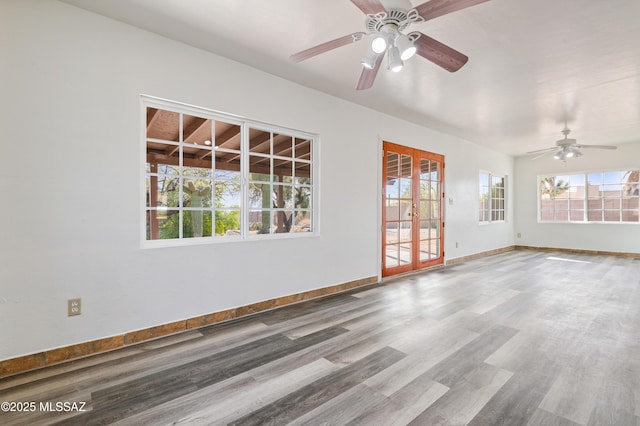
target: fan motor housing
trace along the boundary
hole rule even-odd
[[[564,146],[568,146],[573,145],[577,143],[577,139],[567,138],[565,139],[561,139],[556,141],[556,145],[560,147]]]
[[[409,13],[405,10],[401,9],[388,9],[385,14],[368,15],[365,21],[365,26],[368,33],[380,32],[386,25],[392,25],[396,27],[399,32],[403,30],[414,21],[409,17]]]

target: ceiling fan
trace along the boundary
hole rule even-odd
[[[531,151],[527,152],[527,154],[543,154],[532,158],[536,159],[546,155],[546,153],[555,151],[553,158],[559,160],[565,161],[570,158],[576,158],[583,155],[580,149],[588,148],[592,148],[614,150],[618,147],[611,145],[586,145],[577,143],[576,139],[568,138],[570,131],[566,126],[562,131],[564,138],[556,141],[556,146],[554,147]]]
[[[372,86],[385,55],[388,59],[388,69],[397,72],[402,69],[404,61],[412,57],[415,53],[449,71],[454,72],[461,68],[468,60],[467,56],[418,31],[405,34],[404,31],[410,24],[427,21],[489,0],[431,0],[409,10],[398,8],[387,8],[378,0],[350,0],[353,4],[366,14],[365,26],[367,32],[356,32],[321,44],[291,55],[290,60],[297,63],[339,47],[359,41],[369,36],[371,40],[366,56],[360,61],[363,67],[356,89],[363,90]]]

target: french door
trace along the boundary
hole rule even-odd
[[[443,234],[443,188],[444,156],[383,141],[383,232],[382,236],[383,258],[382,275],[387,276],[438,265],[444,263]]]

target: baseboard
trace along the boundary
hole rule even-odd
[[[523,250],[529,250],[551,252],[560,252],[581,254],[602,255],[615,256],[629,258],[640,259],[640,253],[626,252],[600,251],[602,250],[590,250],[567,248],[543,247],[526,246],[516,245],[514,249]]]
[[[378,282],[377,275],[341,284],[263,301],[252,304],[148,328],[122,334],[27,355],[0,361],[0,378],[5,377],[102,353],[178,333],[244,317],[269,310],[301,302],[347,291],[358,287],[370,285]],[[515,250],[527,250],[617,256],[628,258],[640,259],[640,253],[614,252],[608,251],[514,245],[446,260],[445,265],[449,266],[464,262]]]
[[[498,254],[506,252],[511,251],[517,248],[517,246],[507,246],[502,248],[481,252],[470,255],[460,257],[451,259],[447,259],[445,263],[448,266],[464,262],[481,258]]]
[[[0,361],[0,378],[46,367],[102,353],[158,338],[194,329],[240,318],[277,308],[309,300],[328,296],[364,286],[370,285],[378,282],[377,275],[344,283],[263,301],[252,304],[165,324],[92,341],[72,345]]]

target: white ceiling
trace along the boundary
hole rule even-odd
[[[348,0],[63,0],[69,3],[244,63],[306,86],[514,155],[554,145],[566,121],[576,139],[583,144],[613,144],[640,140],[640,0],[493,0],[426,22],[411,25],[408,29],[420,31],[469,56],[469,62],[456,73],[450,73],[416,55],[408,61],[400,74],[381,68],[373,87],[365,91],[354,90],[361,71],[360,59],[367,48],[365,40],[322,54],[297,64],[288,61],[290,55],[307,48],[364,29],[364,14]],[[380,0],[386,7],[424,3],[420,0]]]

